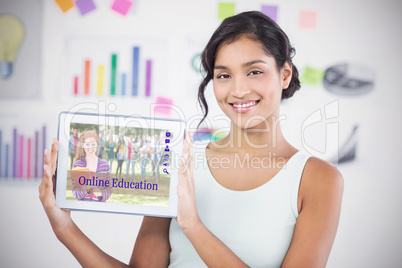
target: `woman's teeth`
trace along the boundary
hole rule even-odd
[[[258,102],[256,101],[252,101],[254,102],[251,102],[243,104],[233,104],[234,107],[240,108],[245,107],[249,107],[254,105]]]

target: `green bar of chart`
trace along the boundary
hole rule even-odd
[[[117,56],[116,54],[112,54],[111,63],[111,80],[110,95],[114,96],[116,93],[116,85],[117,67]]]

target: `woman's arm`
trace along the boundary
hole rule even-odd
[[[126,265],[103,252],[76,226],[70,216],[70,211],[60,209],[55,202],[54,188],[55,184],[58,143],[57,139],[54,138],[51,153],[46,148],[45,153],[44,175],[39,188],[39,193],[40,199],[44,208],[56,237],[67,247],[83,267],[128,267]]]
[[[51,153],[46,148],[45,155],[44,176],[39,188],[39,193],[40,199],[44,208],[56,237],[66,246],[83,267],[131,267],[123,263],[108,255],[95,245],[78,227],[73,221],[70,216],[70,211],[60,209],[55,202],[54,188],[57,158],[58,142],[55,138],[52,147]],[[155,256],[164,256],[159,260],[166,260],[170,250],[165,246],[169,244],[167,231],[169,219],[151,221],[145,220],[138,235],[139,239],[137,243],[140,247],[136,246],[134,250],[138,250],[143,255],[133,254],[136,257],[131,259],[130,266],[137,263],[142,264],[144,260],[145,252],[154,252]]]
[[[340,215],[341,206],[343,191],[343,177],[335,167],[316,158],[310,158],[307,163],[303,173],[302,182],[300,186],[299,193],[302,203],[299,216],[297,220],[293,237],[290,247],[281,267],[306,267],[310,268],[319,267],[325,267],[329,256],[336,233]]]
[[[142,224],[136,240],[130,263],[130,267],[167,267],[169,263],[170,246],[169,239],[169,230],[171,219],[169,218],[164,218],[144,216]]]
[[[200,219],[197,210],[195,196],[195,190],[193,174],[193,155],[191,147],[192,137],[188,131],[186,137],[191,137],[184,142],[182,157],[180,164],[178,191],[178,196],[179,200],[177,221],[186,236],[192,244],[197,253],[208,267],[249,267],[238,257],[221,241],[212,233],[207,229]]]

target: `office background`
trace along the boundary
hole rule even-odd
[[[51,146],[51,138],[57,136],[58,113],[62,111],[75,111],[101,113],[152,115],[155,103],[173,103],[173,110],[160,109],[155,115],[163,117],[182,117],[194,127],[202,112],[196,102],[197,86],[201,77],[199,70],[199,54],[214,30],[225,16],[248,10],[264,11],[277,21],[288,35],[296,50],[294,61],[300,72],[303,84],[301,90],[291,99],[282,103],[283,125],[285,136],[297,147],[319,157],[336,162],[344,177],[345,187],[342,212],[337,235],[328,263],[328,267],[396,267],[401,263],[402,234],[400,165],[402,145],[400,141],[401,115],[399,78],[401,73],[402,41],[400,30],[402,20],[399,15],[402,4],[397,0],[284,1],[227,1],[141,0],[135,1],[79,0],[71,7],[63,1],[39,0],[0,1],[0,44],[7,34],[1,28],[3,16],[11,14],[22,22],[22,43],[17,50],[11,75],[2,69],[0,81],[0,160],[1,246],[0,261],[3,267],[19,267],[28,265],[36,267],[79,267],[78,263],[68,251],[55,237],[38,198],[38,188],[40,181],[42,148]],[[72,212],[72,216],[80,228],[103,250],[122,261],[128,262],[142,220],[142,216],[79,212]],[[226,130],[227,122],[214,101],[212,89],[209,85],[207,96],[211,105],[209,128]],[[343,75],[341,81],[334,79],[334,75]]]

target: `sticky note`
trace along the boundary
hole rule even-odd
[[[93,1],[94,0],[76,0],[75,3],[79,10],[82,16],[96,9],[96,7]]]
[[[269,5],[262,5],[261,10],[261,12],[265,14],[265,15],[269,17],[276,22],[277,20],[277,16],[278,8],[277,6]]]
[[[159,114],[170,115],[171,111],[171,104],[173,104],[173,100],[165,97],[159,96],[156,98],[154,111]]]
[[[124,16],[126,16],[132,6],[133,2],[130,0],[114,0],[111,6],[111,9]]]
[[[299,16],[299,27],[302,29],[315,29],[317,25],[317,12],[315,11],[300,11]]]
[[[221,21],[222,20],[228,17],[235,15],[235,3],[219,3],[218,10],[218,17]]]
[[[55,2],[63,12],[67,12],[69,10],[74,7],[74,0],[55,0]]]
[[[315,86],[317,86],[322,80],[324,76],[325,72],[326,71],[322,71],[309,66],[306,66],[301,77],[301,83],[310,85]]]

